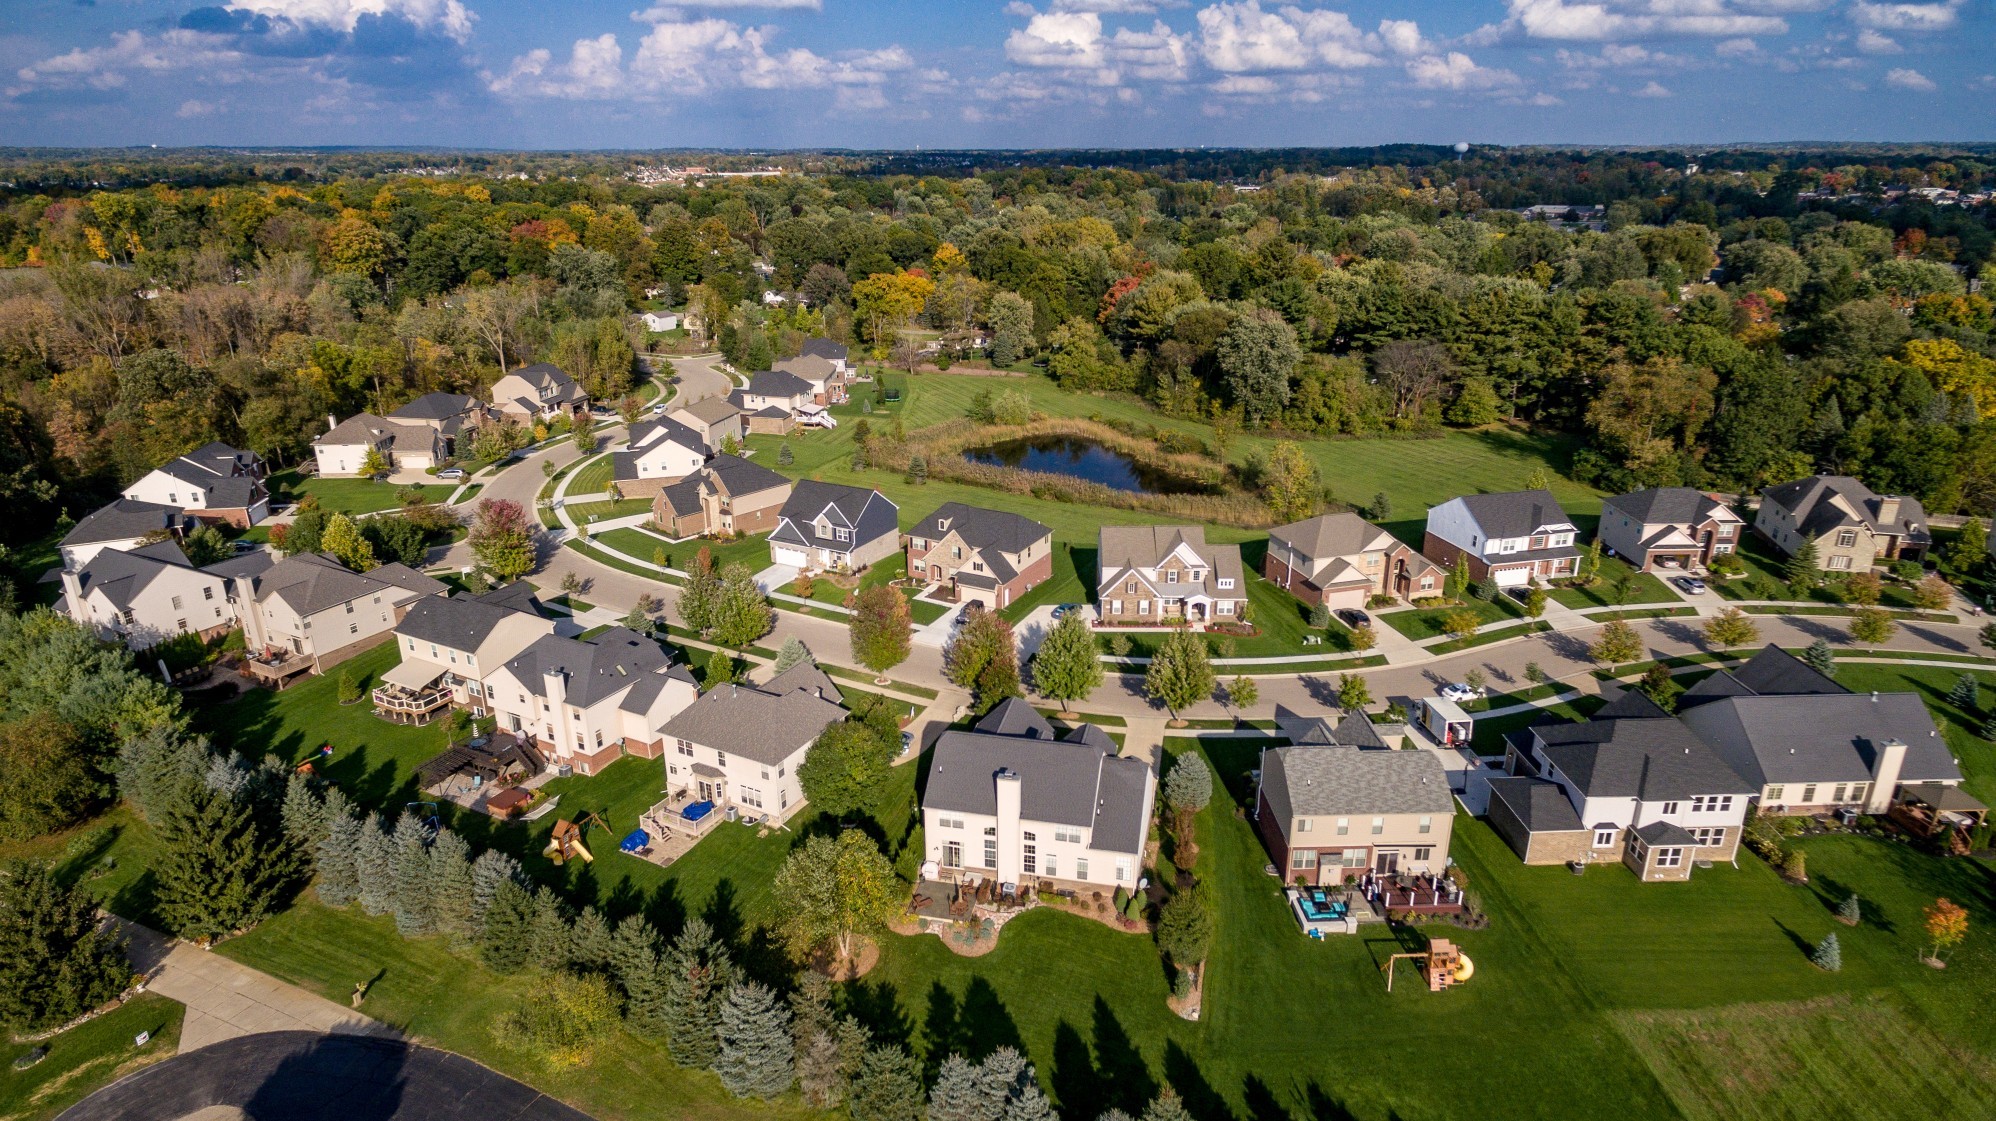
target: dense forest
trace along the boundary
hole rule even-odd
[[[10,510],[0,542],[17,548],[80,516],[156,463],[215,438],[295,463],[330,415],[385,411],[430,390],[476,391],[521,362],[552,360],[607,400],[627,390],[644,337],[631,313],[647,298],[700,311],[716,344],[737,364],[757,369],[819,331],[913,362],[912,331],[942,347],[937,357],[1043,369],[1066,388],[1139,395],[1164,412],[1313,437],[1419,436],[1442,427],[1511,423],[1584,435],[1574,476],[1610,488],[1671,482],[1745,489],[1826,469],[1922,498],[1933,512],[1986,511],[1996,502],[1996,359],[1990,299],[1977,292],[1996,247],[1996,153],[1974,149],[1801,149],[1706,153],[1406,148],[1350,152],[862,153],[620,155],[366,152],[13,152],[0,165],[0,499]],[[634,169],[696,160],[712,168],[783,166],[788,174],[648,186]],[[1535,202],[1606,207],[1593,224],[1526,221],[1516,210]],[[763,289],[802,293],[809,304],[767,309]]]

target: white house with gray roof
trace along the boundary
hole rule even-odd
[[[926,859],[945,880],[981,879],[1040,888],[1134,889],[1144,873],[1144,849],[1156,794],[1156,773],[1144,758],[1118,756],[1114,742],[1099,728],[1087,724],[1063,738],[1024,701],[1014,698],[1000,703],[970,731],[946,731],[933,747],[922,806]]]
[[[700,471],[715,451],[702,433],[669,416],[630,425],[627,448],[612,453],[613,466],[612,479],[623,498],[653,497],[661,490]]]
[[[199,524],[177,506],[119,497],[77,522],[62,539],[59,545],[63,568],[78,569],[104,550],[130,551],[151,540],[182,538]]]
[[[838,690],[812,663],[803,662],[759,687],[745,683],[724,684],[706,692],[664,724],[660,732],[665,745],[665,782],[670,798],[679,801],[710,801],[719,806],[736,805],[746,816],[785,820],[806,800],[797,772],[823,730],[847,716]]]
[[[1195,628],[1236,621],[1248,599],[1240,548],[1233,544],[1208,544],[1201,526],[1102,526],[1098,535],[1098,605],[1102,624],[1165,624],[1181,621]]]
[[[268,516],[268,493],[264,484],[264,465],[258,455],[216,441],[165,463],[126,487],[122,494],[127,499],[179,507],[187,515],[201,521],[223,522],[245,530]]]
[[[1448,866],[1455,805],[1444,766],[1434,753],[1424,750],[1394,750],[1334,742],[1273,748],[1263,751],[1256,807],[1257,826],[1285,882],[1335,886],[1369,871],[1386,874],[1440,873]],[[1362,712],[1351,717],[1369,726],[1354,738],[1379,742]]]
[[[899,546],[898,506],[877,491],[812,480],[798,481],[779,512],[776,526],[768,536],[774,564],[794,566],[804,571],[833,570],[860,571],[895,552]]]
[[[229,597],[243,626],[251,675],[276,684],[299,672],[319,672],[385,640],[413,602],[425,596],[445,597],[450,591],[445,584],[398,563],[383,564],[364,573],[355,573],[327,554],[300,554],[269,565],[267,553],[257,555],[268,567],[247,566],[229,579]]]
[[[1577,575],[1580,556],[1577,527],[1549,491],[1540,489],[1460,496],[1429,509],[1422,554],[1442,568],[1453,568],[1458,556],[1466,557],[1470,578],[1479,582],[1488,577],[1505,588]]]
[[[425,723],[451,705],[467,709],[474,717],[486,716],[490,708],[485,679],[536,641],[554,634],[554,621],[540,614],[531,584],[518,582],[480,596],[426,597],[415,602],[394,629],[401,661],[385,672],[373,698],[377,714],[396,722]]]
[[[569,765],[582,774],[595,774],[624,754],[656,759],[663,753],[663,727],[696,699],[698,686],[684,666],[675,664],[659,642],[624,627],[613,627],[588,640],[543,635],[484,677],[486,700],[500,728],[530,739],[551,763]]]
[[[103,549],[79,567],[62,569],[63,596],[56,610],[108,640],[121,642],[132,650],[145,650],[186,633],[207,639],[225,633],[234,626],[236,615],[228,596],[227,581],[219,574],[194,567],[174,540],[162,540],[126,551]]]

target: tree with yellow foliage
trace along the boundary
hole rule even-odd
[[[1934,387],[1957,399],[1966,396],[1975,400],[1980,416],[1989,416],[1996,407],[1996,360],[1966,349],[1952,339],[1912,339],[1903,346],[1904,362],[1925,374]]]
[[[855,304],[855,315],[867,338],[878,351],[884,351],[902,325],[922,310],[935,290],[935,283],[926,276],[918,273],[904,271],[896,273],[876,273],[852,285]]]

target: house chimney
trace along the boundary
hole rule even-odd
[[[1902,501],[1900,496],[1880,496],[1878,507],[1878,519],[1880,523],[1889,526],[1896,524],[1899,519]]]
[[[327,417],[328,432],[337,427],[337,420],[334,416],[329,414]]]
[[[1001,883],[1018,883],[1021,869],[1020,827],[1022,788],[1020,776],[1009,768],[1001,768],[995,774],[998,853],[997,859],[996,878]]]
[[[553,709],[559,709],[565,702],[566,673],[558,669],[548,669],[543,673],[544,683],[543,692]]]
[[[1873,784],[1863,811],[1873,815],[1883,814],[1889,809],[1900,778],[1907,747],[1902,740],[1891,738],[1878,743],[1873,765]]]

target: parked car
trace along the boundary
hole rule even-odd
[[[1504,589],[1505,594],[1522,604],[1528,601],[1532,588],[1528,585],[1511,586]]]
[[[1464,683],[1451,682],[1443,685],[1438,689],[1438,695],[1444,699],[1459,704],[1476,700],[1482,695],[1480,690],[1474,688]]]
[[[231,543],[232,551],[239,555],[246,554],[256,551],[261,547],[261,543],[245,540],[236,540]]]
[[[1071,603],[1055,605],[1052,613],[1052,617],[1057,620],[1069,613],[1080,609],[1085,605]]]
[[[1347,626],[1355,629],[1362,626],[1371,626],[1371,620],[1365,612],[1357,609],[1347,608],[1336,612],[1336,618]]]
[[[915,742],[915,737],[913,732],[908,730],[901,731],[901,753],[905,754],[912,750]]]
[[[465,473],[462,468],[453,467],[440,470],[437,475],[440,480],[453,481],[461,480],[465,477]]]
[[[1688,594],[1704,594],[1707,590],[1707,586],[1702,579],[1686,575],[1674,578],[1673,582],[1679,589]]]

